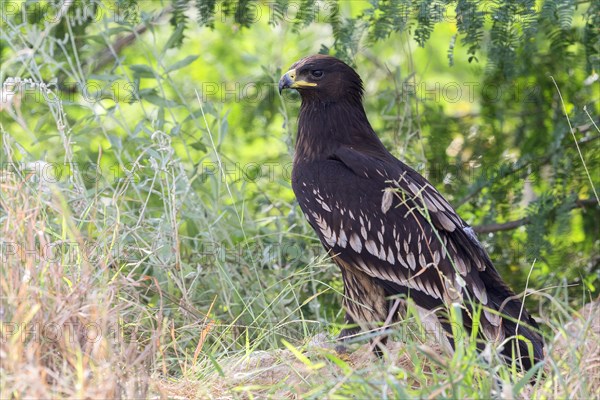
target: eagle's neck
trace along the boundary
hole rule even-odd
[[[388,153],[369,123],[364,108],[360,102],[322,102],[315,99],[311,101],[303,101],[300,110],[298,128],[298,135],[295,150],[294,163],[327,159],[330,158],[340,146],[348,146],[374,154],[380,153],[383,157]]]

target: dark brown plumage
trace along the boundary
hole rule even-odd
[[[412,298],[417,306],[435,313],[444,329],[451,334],[444,310],[452,303],[462,304],[464,326],[470,331],[472,323],[471,316],[475,306],[483,306],[480,320],[482,340],[505,341],[503,353],[507,359],[518,359],[526,370],[543,357],[543,339],[536,331],[538,325],[523,308],[522,303],[502,280],[473,231],[444,198],[426,179],[388,152],[372,129],[362,105],[363,88],[361,79],[355,71],[340,60],[329,56],[315,55],[297,61],[279,82],[279,89],[293,88],[299,91],[302,99],[292,177],[292,185],[302,210],[324,246],[341,270],[345,289],[346,322],[369,328],[398,319],[397,304],[390,297],[402,295]],[[347,337],[354,330],[343,330],[340,339]],[[514,340],[515,333],[521,335],[526,340]]]

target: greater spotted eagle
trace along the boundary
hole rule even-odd
[[[363,84],[358,74],[347,64],[331,56],[313,55],[295,62],[279,82],[279,91],[289,88],[297,90],[302,96],[292,175],[292,187],[303,212],[325,248],[341,270],[345,294],[343,302],[346,312],[345,320],[349,326],[373,327],[396,321],[399,317],[394,299],[402,296],[411,298],[418,308],[434,313],[453,345],[448,311],[451,304],[460,304],[463,323],[468,332],[478,325],[480,341],[493,341],[502,346],[503,359],[519,361],[516,365],[528,369],[543,358],[543,341],[535,321],[523,307],[522,302],[501,278],[471,227],[460,217],[444,197],[420,174],[394,157],[384,146],[370,125],[362,104]],[[357,328],[346,328],[340,334],[340,341],[357,332]],[[472,321],[476,310],[481,311],[479,321]]]

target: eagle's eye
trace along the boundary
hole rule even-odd
[[[321,70],[313,70],[310,72],[313,77],[317,78],[321,78],[323,75],[323,71]]]

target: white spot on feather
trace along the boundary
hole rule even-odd
[[[429,195],[428,194],[424,194],[423,197],[425,204],[429,211],[433,212],[437,212],[438,210],[436,206],[433,203]]]
[[[391,248],[388,248],[387,260],[390,264],[394,265],[395,264],[395,260],[394,255]]]
[[[477,266],[477,269],[481,271],[484,271],[486,268],[485,264],[484,264],[482,259],[478,257],[479,258],[475,258],[475,262]]]
[[[314,218],[316,223],[320,230],[326,242],[330,246],[334,246],[337,240],[337,236],[333,230],[328,226],[324,218],[315,212],[311,212]]]
[[[358,263],[359,267],[361,267],[363,271],[369,271],[369,268],[363,260],[362,258],[359,258],[355,261]]]
[[[436,193],[431,193],[430,199],[434,204],[438,210],[443,211],[452,212],[452,210],[447,206],[443,203],[446,203],[440,195]],[[440,200],[437,199],[439,198]]]
[[[381,248],[380,248],[378,257],[382,260],[386,261],[386,254],[385,249],[383,245],[381,245]]]
[[[388,280],[393,282],[394,280],[394,279],[390,273],[388,269],[389,268],[385,268],[381,270],[383,275],[387,276],[387,278]]]
[[[367,240],[365,243],[365,248],[366,248],[368,252],[377,257],[379,256],[379,252],[378,251],[377,246],[373,240]]]
[[[436,213],[436,218],[437,216],[438,220],[444,229],[450,232],[453,232],[456,228],[456,226],[449,218],[444,212]]]
[[[418,285],[419,290],[429,295],[430,295],[430,291],[428,290],[427,283],[428,283],[425,279],[417,278],[416,281]]]
[[[361,226],[361,234],[366,241],[367,239],[367,232],[364,226]]]
[[[400,263],[404,268],[408,269],[409,267],[407,263],[405,261],[400,253],[398,253],[397,256],[397,258]]]
[[[483,305],[487,305],[488,301],[487,293],[484,288],[482,291],[479,285],[475,284],[471,286],[474,293],[476,297]]]
[[[414,255],[413,256],[412,252],[409,252],[406,257],[406,259],[410,267],[413,271],[416,269],[416,263]]]
[[[330,246],[334,246],[336,244],[337,240],[337,233],[336,235],[335,231],[331,231],[332,233],[330,238],[327,242]]]
[[[500,329],[492,324],[487,324],[483,323],[482,326],[484,335],[488,341],[489,340],[498,343],[502,342],[505,338],[505,335],[503,329]]]
[[[382,200],[381,209],[384,214],[388,213],[387,212],[390,208],[392,204],[393,200],[393,189],[389,188],[386,188],[383,193]]]
[[[345,248],[347,244],[347,238],[345,230],[343,228],[340,228],[340,233],[338,238],[337,243],[340,247]]]
[[[441,300],[442,296],[438,287],[436,283],[435,282],[431,282],[430,285],[432,292],[436,295],[431,297],[440,298]]]
[[[500,326],[501,320],[500,316],[496,314],[495,314],[488,310],[484,308],[484,314],[486,318],[490,323],[491,324],[495,326]]]
[[[454,261],[455,261],[455,265],[460,274],[465,275],[467,274],[468,270],[464,260],[460,257],[456,257]]]
[[[352,233],[352,234],[349,241],[350,245],[357,253],[361,253],[362,249],[362,243],[359,237],[356,233]]]
[[[439,251],[436,250],[433,255],[433,263],[436,265],[438,265],[440,261],[440,255]]]
[[[422,268],[426,268],[427,267],[427,263],[423,254],[420,254],[419,257],[419,261],[420,265]]]
[[[420,194],[420,188],[416,186],[413,182],[408,182],[408,185],[411,191],[415,196],[419,196]]]

